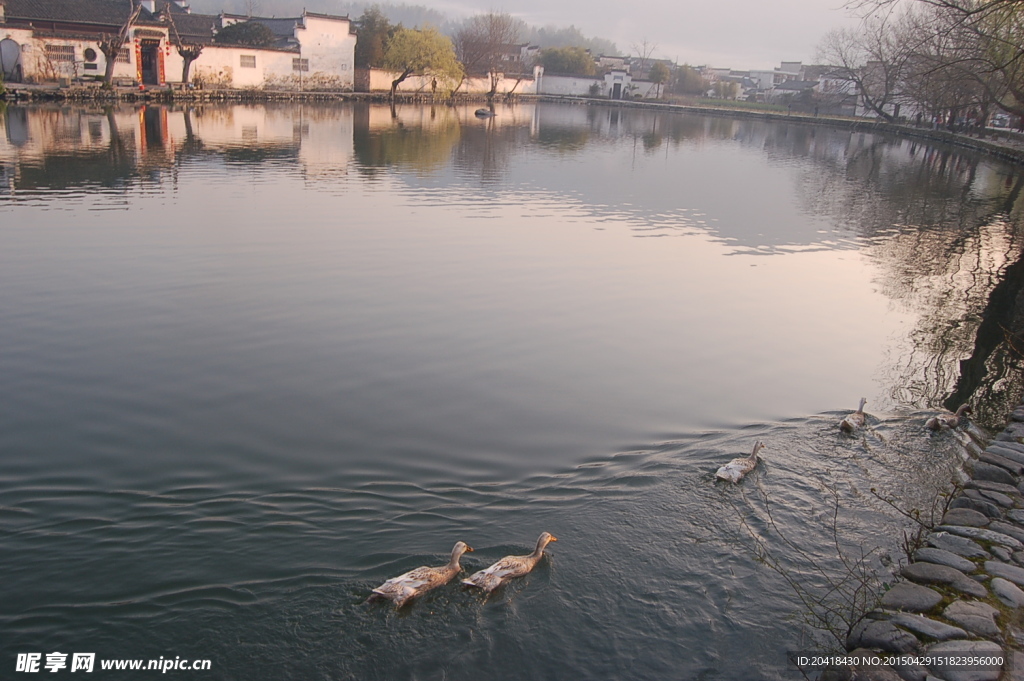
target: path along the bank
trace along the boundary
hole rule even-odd
[[[819,681],[1024,681],[1024,404],[1013,411],[1009,425],[991,441],[978,442],[978,433],[967,443],[966,479],[959,495],[951,502],[941,524],[924,535],[923,545],[914,552],[912,562],[901,570],[902,580],[882,595],[880,608],[869,613],[853,630],[846,643],[851,659],[881,658],[894,664],[841,666],[823,671]]]

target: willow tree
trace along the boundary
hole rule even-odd
[[[667,66],[660,62],[655,62],[649,71],[648,78],[657,85],[657,97],[660,98],[662,85],[669,80],[671,74]]]
[[[445,83],[451,83],[459,80],[464,72],[457,58],[452,41],[434,29],[430,28],[419,30],[402,28],[388,41],[383,60],[383,67],[400,75],[392,82],[390,96],[393,101],[398,86],[411,75],[431,76]]]

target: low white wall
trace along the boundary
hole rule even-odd
[[[292,73],[292,60],[299,55],[291,52],[231,46],[207,46],[192,64],[190,72],[190,79],[206,88],[258,88],[264,86],[265,74],[278,73]],[[167,77],[169,82],[181,82],[182,60],[175,48],[168,58]],[[248,57],[255,57],[255,68],[241,66],[243,56]]]
[[[521,78],[502,76],[498,81],[496,93],[500,95],[512,92],[518,94],[536,94],[534,78],[528,76]],[[368,92],[390,92],[392,81],[399,77],[400,73],[370,67],[368,71]],[[397,92],[431,94],[432,76],[411,75],[398,86]],[[490,78],[486,76],[466,78],[459,87],[458,93],[483,94],[490,92],[491,86]],[[445,85],[439,78],[437,90],[439,94],[445,92]],[[454,87],[457,83],[449,83],[448,87]]]
[[[580,96],[588,96],[592,85],[596,83],[604,88],[604,77],[548,75],[541,76],[539,87],[541,94]]]
[[[591,89],[594,84],[600,86],[595,96],[611,97],[614,91],[613,86],[617,81],[624,90],[620,99],[653,98],[658,95],[657,84],[650,81],[638,80],[624,80],[616,81],[612,78],[607,76],[593,77],[584,76],[550,75],[544,74],[539,81],[539,94],[561,95],[568,96],[592,96]],[[628,86],[633,89],[625,90]]]

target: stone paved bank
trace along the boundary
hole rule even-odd
[[[1003,657],[1004,665],[970,666],[938,664],[828,669],[820,677],[821,681],[1024,681],[1024,404],[1016,408],[1006,429],[989,442],[978,442],[980,435],[975,429],[966,449],[972,454],[965,464],[970,475],[960,496],[953,500],[940,525],[924,536],[924,546],[914,553],[912,562],[902,569],[902,580],[883,595],[880,609],[872,612],[852,630],[846,645],[852,655],[900,654],[910,657],[934,657],[943,654]]]

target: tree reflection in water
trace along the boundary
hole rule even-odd
[[[955,407],[964,402],[976,403],[979,420],[996,423],[1021,396],[1021,356],[1014,348],[1024,348],[1024,203],[1024,172],[971,153],[900,138],[827,127],[712,116],[707,117],[605,107],[520,105],[499,108],[495,117],[480,121],[469,107],[428,106],[380,107],[362,104],[339,106],[290,106],[87,107],[75,106],[8,107],[2,114],[7,143],[0,150],[4,195],[30,194],[38,188],[121,187],[159,179],[160,174],[194,158],[211,158],[242,165],[284,164],[304,167],[309,181],[333,182],[353,165],[364,180],[391,174],[430,179],[448,198],[473,191],[516,191],[531,183],[516,162],[527,155],[587,158],[577,172],[543,177],[545,190],[570,198],[583,212],[601,220],[613,215],[637,230],[703,230],[738,250],[765,253],[815,249],[857,249],[879,267],[878,289],[897,305],[917,315],[916,327],[894,344],[892,360],[883,364],[893,403],[920,408]],[[723,142],[759,150],[768,164],[799,175],[794,187],[802,210],[833,227],[812,232],[735,233],[735,226],[686,222],[679,190],[701,192],[701,178],[658,177],[650,186],[603,186],[587,173],[594,154],[606,146],[631,144],[634,160],[673,150],[683,153]]]

